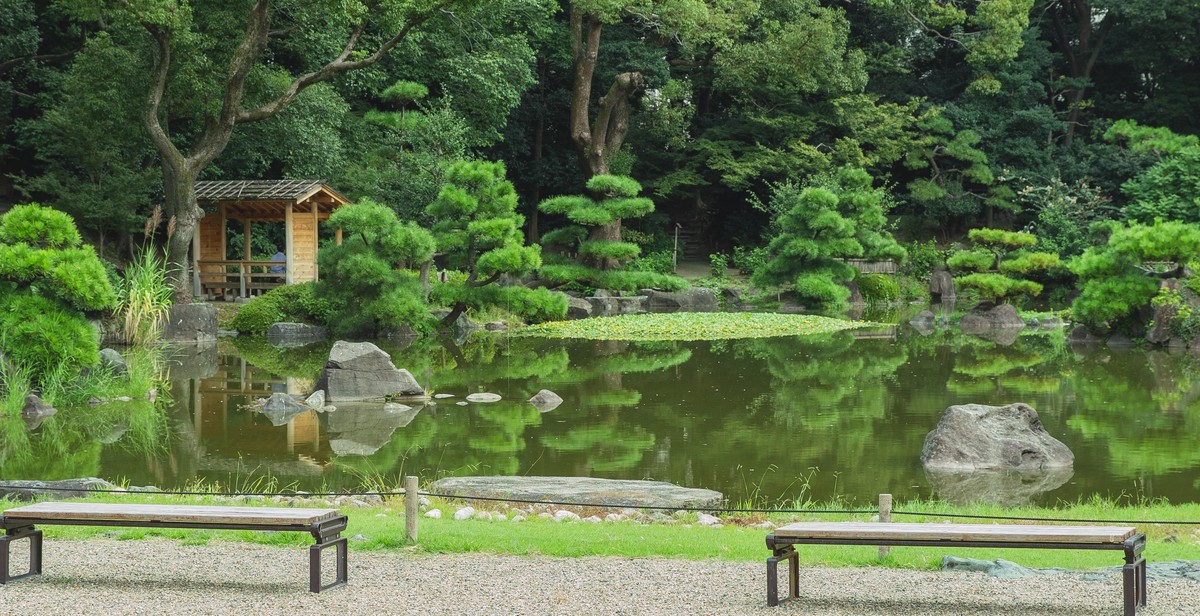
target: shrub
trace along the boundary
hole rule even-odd
[[[725,278],[728,273],[729,261],[726,255],[719,253],[709,254],[710,266],[710,271],[713,278]]]
[[[162,321],[172,302],[173,290],[168,280],[165,261],[159,258],[152,249],[147,248],[132,262],[126,267],[117,284],[117,313],[121,318],[125,344],[141,344],[157,340],[160,336]]]
[[[65,370],[72,373],[83,367],[96,363],[99,351],[98,334],[82,316],[48,298],[16,291],[11,288],[0,294],[0,331],[0,347],[9,361],[31,371],[35,381],[58,370]]]
[[[649,253],[629,263],[626,268],[632,271],[639,271],[652,272],[660,274],[673,274],[675,267],[673,253],[669,250],[662,250]]]
[[[867,303],[898,302],[900,295],[900,285],[893,277],[883,274],[862,274],[857,279],[859,291]]]
[[[1059,266],[1059,258],[1057,254],[1034,252],[1026,250],[1037,244],[1037,238],[1029,233],[984,228],[970,230],[969,237],[974,246],[970,249],[954,253],[947,260],[947,265],[957,273],[970,272],[955,277],[956,283],[966,290],[972,291],[982,303],[996,303],[1040,294],[1043,288],[1042,284],[1017,277],[1031,272],[1048,270]]]
[[[768,257],[767,248],[762,246],[749,249],[739,245],[734,247],[732,259],[732,265],[744,275],[749,275],[764,265]]]
[[[260,334],[265,332],[270,325],[279,322],[300,322],[321,325],[327,324],[332,314],[333,308],[329,301],[316,295],[316,285],[313,281],[276,288],[252,300],[241,307],[230,324],[231,328],[241,333]]]

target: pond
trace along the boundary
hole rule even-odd
[[[1200,484],[1200,379],[1193,356],[1163,351],[1068,347],[1061,331],[1028,331],[1006,345],[942,329],[925,335],[904,324],[880,330],[815,336],[712,342],[637,343],[547,340],[479,334],[462,346],[425,339],[405,348],[382,346],[433,393],[454,395],[405,412],[385,412],[381,404],[300,415],[278,425],[249,407],[272,392],[309,393],[329,345],[278,351],[262,340],[236,339],[179,358],[171,370],[171,403],[157,428],[143,404],[122,415],[118,404],[61,412],[14,446],[30,448],[20,464],[6,464],[0,474],[5,479],[60,478],[90,475],[175,489],[203,481],[237,489],[272,486],[348,489],[415,473],[426,480],[448,475],[560,475],[661,480],[722,491],[736,503],[773,503],[794,498],[867,504],[883,491],[902,498],[969,500],[983,488],[966,480],[926,476],[919,459],[923,441],[948,404],[1026,402],[1037,409],[1046,428],[1075,452],[1074,472],[1039,478],[1003,477],[1004,502],[1046,504],[1098,495],[1193,501]],[[565,399],[560,407],[542,414],[525,400],[545,387]],[[497,403],[457,404],[473,392],[493,392],[505,398]]]

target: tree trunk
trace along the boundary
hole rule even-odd
[[[573,58],[573,86],[571,112],[571,136],[580,157],[581,166],[586,178],[610,173],[611,160],[619,151],[628,132],[629,96],[643,86],[645,77],[639,72],[618,73],[606,94],[598,102],[598,109],[594,120],[590,116],[592,82],[597,62],[602,24],[596,16],[586,15],[577,8],[572,6],[570,18]],[[589,237],[590,241],[621,241],[621,220],[616,220],[592,229]],[[614,259],[596,258],[589,264],[601,270],[611,269],[618,264]]]
[[[163,164],[164,186],[164,209],[171,214],[168,230],[167,263],[169,280],[173,289],[173,296],[175,303],[182,304],[190,303],[194,300],[190,272],[190,250],[196,227],[203,213],[196,201],[195,194],[196,173],[176,170],[167,164]]]

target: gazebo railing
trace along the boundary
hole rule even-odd
[[[236,288],[240,297],[245,298],[250,291],[271,289],[285,284],[287,276],[284,261],[215,260],[199,260],[197,264],[197,274],[203,291],[218,290],[224,291]]]

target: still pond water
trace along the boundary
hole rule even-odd
[[[1161,351],[1070,348],[1059,331],[1026,333],[1007,345],[943,330],[925,336],[904,324],[881,331],[738,341],[649,343],[562,341],[482,335],[461,346],[425,340],[407,348],[389,348],[397,365],[409,369],[432,393],[456,395],[403,413],[386,413],[379,405],[300,415],[278,425],[248,406],[273,392],[309,393],[329,345],[278,351],[262,341],[238,339],[177,360],[172,367],[172,402],[161,421],[94,409],[65,410],[28,436],[26,462],[0,469],[1,478],[58,478],[91,475],[174,489],[202,479],[236,489],[260,487],[268,476],[280,487],[350,489],[378,479],[418,473],[424,481],[447,475],[559,475],[651,479],[718,490],[737,502],[769,503],[796,497],[867,504],[883,491],[901,498],[989,499],[1001,502],[1050,504],[1092,495],[1164,497],[1174,502],[1195,501],[1200,484],[1200,379],[1194,357]],[[925,474],[919,459],[923,441],[947,405],[967,403],[1005,404],[1020,401],[1036,407],[1047,429],[1075,452],[1074,471],[1041,477],[938,477]],[[525,401],[543,387],[565,398],[565,403],[543,414]],[[464,395],[492,391],[505,399],[498,403],[458,405]]]

